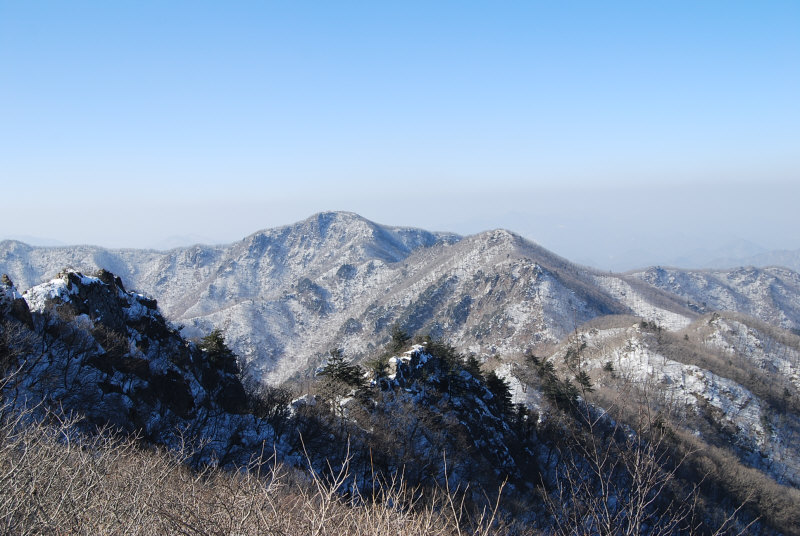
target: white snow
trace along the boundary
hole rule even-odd
[[[594,277],[594,281],[603,289],[625,305],[631,308],[635,315],[654,322],[659,326],[665,329],[676,331],[684,328],[690,324],[693,319],[682,314],[652,304],[647,297],[638,292],[628,283],[619,277],[603,275]]]
[[[30,311],[40,312],[44,311],[48,302],[55,299],[59,299],[66,303],[70,301],[70,295],[77,293],[77,287],[69,288],[69,284],[66,278],[56,278],[47,283],[33,287],[27,290],[23,293],[23,297],[27,303]]]

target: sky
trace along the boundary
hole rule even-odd
[[[110,247],[164,247],[188,242],[231,243],[261,229],[292,223],[324,210],[349,210],[377,222],[468,234],[497,227],[513,230],[570,259],[608,269],[669,262],[693,250],[717,251],[733,244],[752,249],[800,249],[800,1],[514,2],[404,2],[0,1],[0,236],[36,243],[92,244]]]

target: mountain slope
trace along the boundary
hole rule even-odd
[[[685,299],[698,310],[739,312],[786,329],[800,330],[800,274],[786,268],[778,267],[759,268],[745,267],[728,270],[685,270],[669,268],[653,267],[630,275],[655,287]]]

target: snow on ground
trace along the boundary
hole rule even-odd
[[[603,289],[632,310],[634,314],[653,322],[667,330],[676,331],[684,328],[690,324],[692,320],[690,317],[656,306],[651,303],[629,284],[619,277],[607,276],[594,276],[594,281]]]
[[[22,298],[22,295],[17,291],[16,287],[12,286],[8,287],[3,284],[0,284],[0,305],[7,304],[11,304],[15,300]]]
[[[411,348],[399,356],[394,356],[389,359],[390,374],[387,375],[388,378],[394,380],[396,377],[398,363],[409,363],[415,353],[421,352],[420,359],[417,369],[428,360],[430,354],[422,353],[426,346],[419,344],[414,344]]]
[[[59,299],[65,302],[70,300],[69,296],[77,292],[77,287],[70,288],[67,278],[56,278],[47,283],[30,288],[23,293],[23,297],[27,303],[29,308],[33,312],[41,312],[45,310],[48,301],[55,299]]]
[[[797,348],[779,341],[735,319],[718,316],[711,320],[709,324],[715,329],[702,340],[704,344],[710,347],[719,349],[731,355],[738,354],[746,357],[762,369],[777,372],[786,377],[796,386],[800,389],[800,352]]]
[[[800,450],[785,438],[794,437],[800,424],[786,415],[776,414],[769,404],[739,383],[693,364],[685,364],[668,358],[652,348],[648,342],[648,334],[641,331],[637,323],[629,327],[604,330],[592,329],[580,335],[587,344],[581,365],[588,371],[598,371],[610,360],[618,381],[629,381],[647,390],[651,399],[671,406],[687,417],[693,413],[704,414],[711,422],[724,423],[732,435],[730,440],[743,451],[748,464],[766,471],[781,481],[800,482]],[[772,344],[772,353],[763,351],[764,336],[731,319],[714,319],[716,329],[703,342],[710,346],[734,351],[730,338],[740,341],[742,347],[734,349],[738,353],[748,348],[754,352],[748,355],[757,362],[764,358],[769,365],[788,367],[786,360],[776,359],[774,354],[780,352],[778,343]],[[599,384],[608,381],[607,372],[593,374]],[[740,334],[736,329],[745,329]]]
[[[628,330],[628,337],[624,345],[616,345],[600,359],[588,359],[582,365],[590,369],[602,368],[606,361],[611,361],[616,374],[623,379],[658,393],[667,401],[682,406],[694,407],[706,403],[722,412],[723,418],[735,425],[745,436],[757,438],[759,445],[763,447],[766,433],[761,422],[762,402],[748,390],[734,381],[717,375],[695,365],[688,365],[668,358],[652,350],[642,339],[637,329],[633,327]],[[619,337],[619,330],[610,330],[609,336]]]
[[[524,383],[520,381],[514,373],[515,364],[511,363],[504,363],[494,371],[498,376],[507,382],[512,396],[512,403],[516,404],[520,403],[542,415],[542,394],[536,389],[530,388]]]

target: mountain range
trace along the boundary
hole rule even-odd
[[[450,453],[451,471],[486,490],[510,477],[513,499],[539,509],[588,470],[596,470],[625,497],[636,490],[600,452],[586,449],[596,441],[625,457],[637,453],[639,436],[670,447],[647,455],[670,480],[694,487],[699,496],[729,513],[747,503],[745,518],[778,532],[797,535],[800,468],[800,274],[783,267],[694,270],[658,267],[624,273],[605,272],[574,264],[506,229],[466,236],[379,225],[352,213],[328,212],[285,227],[257,232],[234,244],[156,251],[89,247],[34,247],[15,241],[0,242],[0,273],[5,273],[0,311],[8,318],[0,348],[29,366],[16,393],[52,401],[128,430],[141,430],[156,443],[172,445],[174,426],[195,430],[212,443],[213,455],[241,463],[267,439],[276,443],[284,459],[296,460],[301,450],[294,433],[301,432],[315,464],[342,455],[351,437],[365,468],[379,452],[385,470],[403,466],[416,482],[447,482],[447,472],[429,473],[443,450]],[[331,366],[331,356],[346,356],[371,371],[372,383],[358,392],[327,390],[320,379]],[[238,376],[239,364],[264,387],[290,384],[298,400],[246,393]],[[334,397],[329,416],[317,402]],[[538,509],[531,517],[544,524],[547,513]],[[262,407],[280,410],[277,419]],[[409,347],[408,335],[422,343]]]
[[[410,333],[426,333],[482,357],[519,355],[552,345],[589,320],[606,315],[629,313],[670,329],[685,328],[704,313],[719,310],[742,313],[789,330],[800,330],[800,274],[780,267],[721,270],[683,270],[658,267],[624,274],[602,272],[572,263],[511,232],[500,229],[467,236],[379,225],[352,213],[327,212],[289,226],[259,231],[232,245],[195,246],[164,251],[123,249],[113,250],[89,246],[63,247],[35,247],[13,241],[0,242],[0,272],[7,273],[20,290],[44,282],[67,267],[89,273],[102,268],[117,274],[127,286],[156,299],[169,320],[182,324],[184,335],[199,336],[221,326],[233,349],[246,360],[251,373],[274,384],[314,369],[331,347],[341,347],[349,355],[360,358],[385,342],[395,324]]]

